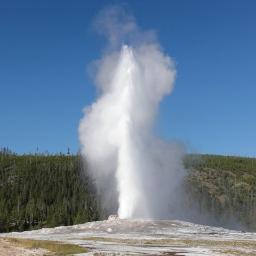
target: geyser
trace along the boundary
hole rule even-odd
[[[172,91],[175,77],[175,70],[172,60],[162,52],[158,43],[141,39],[127,45],[122,45],[104,55],[102,59],[97,62],[98,66],[96,81],[100,93],[97,99],[90,107],[86,107],[84,118],[80,121],[79,134],[82,149],[82,153],[85,157],[91,173],[95,180],[102,198],[105,208],[112,206],[116,196],[118,201],[118,214],[120,218],[135,218],[139,217],[154,218],[168,218],[174,207],[174,200],[177,196],[176,190],[183,176],[182,160],[183,150],[180,145],[165,142],[155,136],[153,126],[159,103],[163,97]],[[121,21],[125,23],[123,27],[133,27],[126,33],[131,34],[138,34],[138,28],[131,17]],[[112,24],[108,25],[109,33],[121,33],[110,29]],[[133,26],[128,26],[127,22],[132,22]],[[107,13],[113,16],[113,10]],[[119,21],[116,17],[112,20]]]

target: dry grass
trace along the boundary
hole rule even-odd
[[[241,256],[256,256],[256,252],[250,252],[252,251],[248,252],[243,252],[239,250],[229,249],[231,250],[224,250],[221,252],[228,255]]]
[[[36,240],[28,239],[8,238],[6,238],[6,240],[15,246],[22,247],[28,249],[44,249],[50,252],[46,255],[51,255],[64,256],[82,253],[88,252],[88,250],[78,245],[70,244],[63,243],[54,241]]]
[[[114,243],[131,245],[150,246],[159,246],[192,247],[208,247],[222,252],[227,254],[234,255],[254,255],[256,256],[256,241],[250,240],[225,240],[225,241],[209,239],[151,239],[123,239],[107,237],[88,237],[83,240],[90,240],[94,241]],[[250,250],[251,252],[247,254],[243,249]],[[255,253],[252,253],[253,250]]]

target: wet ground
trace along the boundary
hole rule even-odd
[[[232,255],[256,255],[256,233],[247,233],[219,228],[194,224],[192,223],[179,221],[149,220],[142,219],[134,220],[127,220],[114,219],[104,221],[92,222],[73,226],[52,228],[53,229],[43,229],[18,233],[1,234],[0,237],[11,237],[27,239],[43,240],[60,241],[66,243],[79,245],[88,249],[90,253],[85,253],[82,255],[163,255],[167,256],[174,255]]]

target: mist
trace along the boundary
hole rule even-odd
[[[183,146],[177,143],[168,142],[158,137],[155,131],[155,122],[160,102],[173,91],[176,72],[174,63],[170,56],[166,55],[157,40],[156,35],[153,31],[143,31],[136,23],[135,19],[124,7],[114,6],[101,10],[94,22],[94,27],[98,33],[107,38],[107,43],[100,60],[94,61],[95,73],[95,84],[98,91],[98,95],[93,104],[84,108],[84,115],[79,124],[79,136],[82,154],[86,160],[90,173],[96,183],[104,208],[113,213],[117,210],[119,218],[169,218],[177,213],[180,189],[185,173],[182,162],[185,151]]]

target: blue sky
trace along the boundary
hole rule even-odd
[[[193,0],[159,1],[129,0],[128,4],[142,30],[154,29],[165,52],[175,60],[178,73],[174,93],[162,102],[158,119],[157,131],[163,137],[169,140],[178,140],[184,143],[189,151],[200,153],[207,153],[231,155],[256,156],[256,14],[256,1],[251,0],[241,1],[231,0]],[[91,27],[92,20],[99,10],[110,4],[124,3],[117,1],[92,0],[60,1],[55,0],[49,1],[7,1],[0,0],[0,146],[6,146],[19,153],[34,152],[38,146],[40,152],[66,152],[69,146],[74,153],[79,149],[77,128],[84,107],[92,102],[95,97],[95,91],[91,79],[86,71],[88,64],[101,55],[104,41],[95,34]]]

